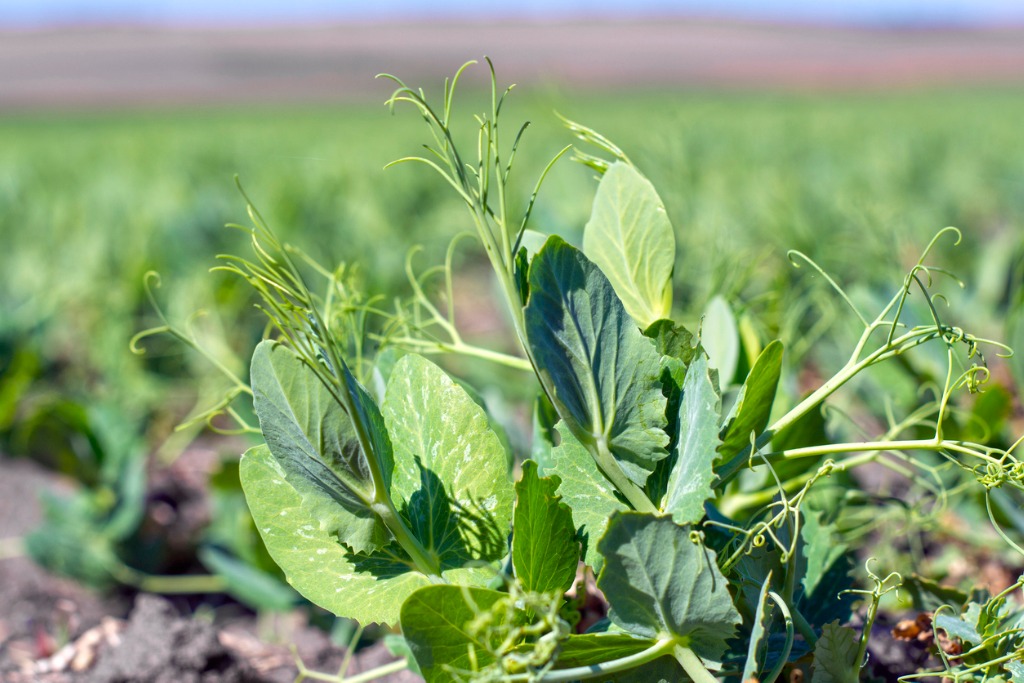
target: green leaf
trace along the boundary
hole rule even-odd
[[[428,577],[412,569],[411,564],[393,544],[372,555],[355,553],[340,541],[335,530],[317,515],[320,509],[328,509],[333,500],[325,491],[313,489],[303,496],[288,479],[280,463],[264,445],[246,451],[241,461],[240,474],[244,491],[255,522],[274,561],[284,570],[289,584],[310,601],[339,616],[352,618],[364,624],[375,623],[396,624],[402,602],[416,589],[431,584]]]
[[[718,458],[717,445],[722,401],[710,376],[706,357],[700,354],[690,363],[683,385],[679,416],[679,435],[677,441],[676,462],[670,476],[662,511],[669,513],[677,524],[697,523],[704,515],[704,502],[714,495],[712,483],[716,477],[712,467]]]
[[[555,426],[559,420],[557,413],[542,391],[534,401],[533,410],[533,425],[530,458],[538,464],[539,473],[544,476],[552,467],[552,452],[554,445]]]
[[[811,683],[858,683],[860,679],[859,671],[861,663],[857,661],[859,645],[857,634],[851,629],[843,627],[836,621],[825,626],[814,650],[814,666]]]
[[[714,551],[693,543],[688,528],[677,525],[671,519],[632,512],[615,513],[609,523],[607,531],[599,543],[599,550],[606,559],[597,583],[609,601],[609,616],[612,622],[632,634],[648,638],[677,637],[710,667],[718,665],[741,618],[733,604],[725,579],[717,567]]]
[[[692,679],[686,674],[673,656],[667,655],[640,666],[609,675],[587,680],[597,683],[689,683]]]
[[[662,319],[656,321],[644,330],[643,334],[654,341],[656,349],[661,355],[680,360],[687,367],[697,353],[699,346],[695,341],[692,333],[683,326],[679,325],[668,319]]]
[[[657,641],[646,638],[639,638],[628,634],[618,633],[590,633],[588,634],[572,635],[561,642],[555,670],[595,665],[604,662],[633,655],[655,645]]]
[[[539,478],[537,464],[529,460],[524,462],[522,479],[516,484],[516,501],[513,522],[512,556],[515,575],[525,589],[533,592],[566,591],[575,579],[580,553],[571,511],[556,493],[560,481],[560,477]]]
[[[737,399],[734,410],[735,416],[730,419],[723,430],[722,443],[718,450],[727,461],[751,444],[751,432],[759,436],[768,424],[772,407],[781,373],[783,350],[783,344],[776,339],[762,351],[748,375]]]
[[[924,612],[934,612],[944,605],[952,606],[956,611],[962,609],[966,605],[970,598],[967,593],[955,587],[942,585],[931,579],[915,573],[904,579],[901,589],[909,594],[914,609]]]
[[[391,373],[381,417],[371,399],[351,380],[361,415],[378,435],[378,444],[390,443],[383,422],[394,434],[394,473],[391,479],[391,497],[416,541],[439,561],[443,579],[455,584],[484,585],[495,576],[493,570],[472,563],[500,560],[507,552],[507,534],[511,516],[512,486],[506,475],[504,451],[488,424],[484,411],[437,367],[419,356],[409,355],[398,361]],[[340,616],[367,622],[395,623],[402,603],[413,591],[436,580],[420,572],[397,542],[369,551],[355,551],[340,533],[345,527],[336,522],[344,514],[334,488],[322,485],[321,480],[302,476],[289,478],[283,462],[266,447],[251,449],[242,459],[240,473],[248,505],[269,552],[285,573],[290,584],[311,601]]]
[[[280,465],[286,479],[306,500],[313,518],[337,535],[357,553],[381,548],[389,539],[389,532],[370,507],[374,494],[374,485],[368,462],[359,445],[352,422],[340,404],[315,373],[291,349],[271,341],[264,341],[257,346],[252,359],[251,378],[255,408],[267,445]],[[390,450],[386,433],[378,436],[383,471],[390,472]],[[380,421],[375,407],[370,400],[361,415],[371,425]]]
[[[806,560],[806,567],[802,581],[806,595],[814,595],[826,574],[837,562],[841,562],[847,554],[848,546],[838,541],[836,525],[823,523],[821,514],[811,512],[804,515],[801,535],[803,542],[803,554]],[[831,598],[835,596],[817,596],[823,599]],[[843,566],[848,569],[848,563],[843,561]]]
[[[1011,660],[1003,665],[1007,673],[1011,675],[1011,683],[1024,683],[1024,655],[1021,660]]]
[[[607,169],[598,186],[591,217],[584,230],[583,249],[589,259],[599,266],[608,278],[629,314],[640,327],[646,327],[656,320],[668,317],[671,311],[672,295],[671,280],[675,258],[675,236],[663,204],[652,184],[630,165],[617,161]]]
[[[381,411],[393,444],[395,467],[391,485],[391,497],[406,504],[402,510],[416,538],[440,559],[442,569],[457,568],[472,560],[497,561],[507,554],[507,538],[512,509],[513,487],[507,475],[505,450],[489,426],[487,414],[469,395],[437,366],[421,356],[410,354],[400,359],[391,374]]]
[[[578,530],[578,536],[583,543],[585,563],[598,572],[603,564],[603,558],[597,548],[597,541],[604,535],[609,519],[614,512],[629,510],[628,506],[616,495],[614,489],[599,471],[591,455],[575,438],[563,422],[559,422],[556,429],[561,439],[560,444],[552,450],[553,471],[557,471],[561,479],[558,492],[572,509],[573,518]]]
[[[745,682],[752,679],[757,680],[760,672],[758,661],[758,656],[763,643],[766,639],[768,626],[770,625],[772,617],[769,592],[771,587],[771,574],[770,570],[762,587],[757,604],[756,612],[748,646],[747,656],[740,680]]]
[[[432,585],[413,592],[401,608],[401,625],[404,636],[426,682],[437,683],[455,680],[449,669],[463,672],[476,671],[494,662],[494,657],[489,653],[498,643],[486,643],[468,626],[479,612],[487,611],[506,595],[496,591],[478,588],[465,588],[449,585]]]
[[[704,313],[700,333],[700,340],[710,359],[710,366],[719,371],[722,389],[729,386],[736,372],[740,350],[737,323],[729,305],[723,297],[715,296],[709,303]]]
[[[630,319],[604,274],[585,255],[553,235],[534,259],[530,271],[530,299],[524,313],[529,344],[543,385],[556,410],[579,441],[593,453],[606,446],[623,474],[640,487],[658,462],[666,456],[665,405],[659,378],[661,371],[658,353]]]

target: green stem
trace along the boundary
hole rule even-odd
[[[529,681],[537,681],[541,683],[567,683],[580,680],[585,680],[629,670],[652,661],[673,651],[677,642],[673,639],[661,639],[650,647],[638,653],[617,659],[597,664],[553,671],[543,674],[539,679],[535,678],[535,674],[516,674],[503,679],[509,683],[515,683]]]
[[[628,501],[635,511],[654,514],[658,513],[658,509],[641,488],[627,477],[608,448],[607,442],[603,437],[598,439],[594,445],[592,452],[598,466],[604,475]]]
[[[204,594],[221,593],[225,591],[228,583],[220,576],[214,575],[151,575],[132,568],[122,563],[118,562],[107,567],[112,576],[119,581],[145,592],[161,594]]]
[[[301,681],[306,679],[339,683],[365,683],[408,669],[408,662],[404,659],[400,659],[360,673],[350,677],[342,677],[337,675],[303,669],[299,674],[297,681]]]
[[[411,533],[389,497],[385,493],[378,500],[371,504],[371,508],[382,520],[400,545],[410,556],[418,571],[438,581],[442,581],[439,559],[425,550],[420,543]]]
[[[718,683],[718,680],[711,674],[697,655],[690,649],[681,645],[674,648],[674,654],[677,660],[687,674],[694,683]]]
[[[797,608],[793,606],[790,611],[790,615],[796,628],[804,638],[808,645],[813,649],[817,643],[818,637],[811,625]]]

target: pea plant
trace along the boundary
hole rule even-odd
[[[314,293],[303,279],[310,259],[278,239],[250,204],[253,258],[227,257],[224,267],[252,283],[273,329],[251,357],[251,396],[264,442],[242,456],[241,479],[250,509],[268,550],[297,592],[336,615],[399,628],[407,661],[429,681],[774,681],[798,668],[814,683],[859,681],[880,602],[893,591],[913,586],[958,654],[935,643],[934,668],[904,677],[942,676],[955,681],[1024,680],[1024,613],[1011,597],[1024,580],[997,595],[965,595],[899,567],[883,578],[869,558],[887,502],[862,489],[851,472],[871,464],[911,483],[901,510],[919,525],[967,499],[980,500],[994,530],[1012,552],[1024,553],[1003,511],[1022,500],[1024,465],[1014,454],[1020,443],[967,438],[959,394],[979,392],[989,377],[984,354],[1009,350],[943,320],[941,296],[933,291],[948,274],[927,261],[941,231],[879,312],[868,316],[807,256],[792,253],[792,260],[830,283],[861,331],[844,365],[799,400],[781,391],[786,360],[783,342],[743,338],[749,361],[745,375],[724,363],[720,339],[673,318],[675,233],[658,193],[621,149],[585,125],[567,124],[587,146],[575,153],[600,179],[581,247],[531,229],[530,218],[541,182],[565,148],[545,168],[523,210],[515,212],[510,181],[525,125],[506,143],[499,122],[508,91],[497,88],[492,67],[490,109],[476,118],[477,146],[469,158],[452,133],[457,72],[437,105],[397,79],[391,106],[411,106],[425,121],[432,139],[424,156],[402,159],[437,171],[467,208],[512,327],[516,351],[488,349],[468,342],[456,322],[452,247],[444,266],[419,274],[409,267],[413,296],[389,308],[353,292],[338,271],[317,270],[329,283],[325,294]],[[910,365],[923,347],[943,357],[947,371],[906,415],[890,411],[861,439],[832,440],[823,408],[880,364]],[[513,468],[503,430],[475,390],[427,358],[460,354],[506,366],[537,383],[531,458]],[[608,606],[608,618],[580,633],[581,576],[592,572]],[[862,573],[854,571],[857,556],[868,561]]]

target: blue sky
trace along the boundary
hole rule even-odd
[[[892,24],[964,23],[969,24],[1006,23],[1024,24],[1024,0],[515,0],[106,0],[0,0],[0,25],[25,25],[59,23],[119,21],[137,21],[161,23],[221,23],[363,19],[388,19],[398,17],[462,17],[517,16],[539,18],[558,16],[612,16],[681,14],[780,20],[827,21]]]

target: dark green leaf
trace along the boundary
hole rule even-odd
[[[743,671],[740,681],[759,680],[758,676],[760,672],[759,663],[759,654],[765,641],[772,616],[769,592],[771,587],[771,572],[769,572],[759,595]]]
[[[689,648],[709,666],[719,663],[741,617],[732,603],[726,580],[716,565],[714,552],[693,542],[688,528],[677,525],[671,519],[632,512],[615,513],[609,523],[607,531],[599,543],[599,550],[606,558],[597,583],[609,600],[611,621],[631,634],[649,638],[657,638],[672,635],[686,640]]]
[[[670,314],[672,299],[671,277],[675,261],[675,236],[664,207],[652,184],[631,166],[617,161],[609,167],[601,179],[594,201],[591,218],[585,227],[583,245],[584,253],[605,273],[629,314],[640,327],[647,327],[653,322]]]
[[[912,574],[904,580],[901,590],[910,595],[912,603],[915,609],[924,612],[933,612],[943,605],[947,605],[958,611],[964,607],[969,599],[968,594],[955,587],[945,586],[928,578],[916,574]]]
[[[811,683],[859,683],[861,662],[857,661],[859,642],[857,635],[852,629],[841,627],[838,622],[833,622],[825,626],[814,650],[814,667]]]
[[[493,656],[487,651],[497,644],[484,642],[468,625],[480,612],[488,610],[506,594],[479,588],[465,588],[449,585],[433,585],[414,591],[404,603],[401,610],[401,625],[404,636],[426,682],[431,683],[449,682],[454,680],[450,670],[469,672],[482,668],[494,662]],[[467,597],[473,604],[467,603]]]
[[[704,515],[704,502],[715,495],[712,483],[715,478],[713,466],[718,457],[717,447],[721,407],[721,400],[710,376],[706,357],[698,355],[689,366],[683,385],[678,423],[679,431],[675,456],[676,461],[669,478],[665,500],[661,507],[662,511],[669,513],[678,524],[697,523]]]
[[[625,310],[604,274],[588,258],[558,237],[553,235],[534,259],[530,271],[530,299],[525,311],[527,337],[543,384],[556,409],[578,440],[589,450],[607,447],[621,470],[633,483],[642,486],[658,461],[666,457],[665,399],[661,392],[659,355],[649,340],[645,339]]]
[[[524,461],[522,478],[516,485],[516,501],[513,522],[512,556],[515,575],[526,590],[533,592],[566,591],[575,579],[580,553],[571,511],[555,492],[560,484],[560,477],[542,478],[538,476],[536,462]]]
[[[619,658],[630,656],[649,648],[656,644],[655,640],[640,638],[621,633],[590,633],[592,634],[573,635],[561,642],[556,669],[562,669],[593,665]]]
[[[644,335],[654,340],[657,351],[662,355],[680,360],[685,365],[689,365],[697,353],[699,347],[690,331],[668,319],[662,319],[656,321],[644,330]]]
[[[597,543],[604,533],[612,512],[628,510],[628,506],[615,494],[615,490],[601,474],[589,453],[575,438],[565,425],[561,422],[556,426],[562,442],[552,451],[553,471],[558,472],[562,482],[557,491],[569,505],[584,548],[584,562],[598,572],[603,564],[603,556],[598,552]]]
[[[728,460],[751,445],[751,433],[759,436],[768,424],[781,372],[783,351],[783,344],[777,340],[772,342],[762,351],[747,377],[741,390],[734,409],[735,416],[730,419],[723,430],[722,444],[719,449],[723,459]]]
[[[370,507],[375,492],[369,466],[356,438],[352,421],[315,372],[290,349],[271,341],[265,341],[258,345],[253,355],[251,375],[255,407],[266,443],[288,481],[308,502],[311,516],[335,533],[356,553],[380,548],[389,540],[389,533]],[[361,413],[367,424],[376,424],[380,421],[374,404],[368,399]],[[379,454],[383,455],[383,464],[390,465],[390,447],[381,426]]]

